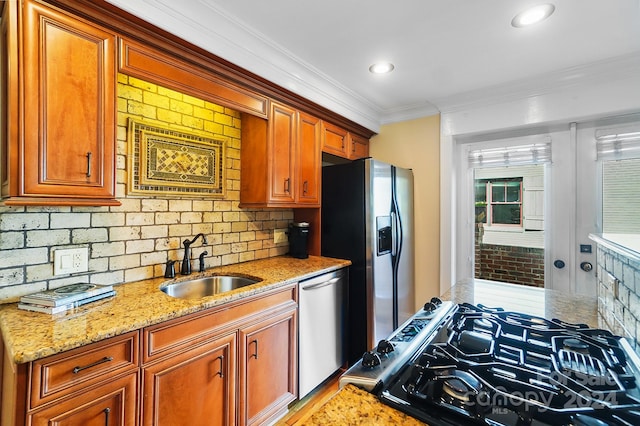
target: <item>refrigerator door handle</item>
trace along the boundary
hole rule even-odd
[[[390,214],[391,220],[391,256],[394,257],[397,255],[397,245],[398,237],[397,220],[396,213],[392,211]]]

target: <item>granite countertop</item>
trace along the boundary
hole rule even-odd
[[[311,256],[307,259],[298,259],[286,256],[271,258],[212,268],[202,273],[195,273],[187,277],[179,276],[175,279],[157,278],[114,286],[117,295],[109,299],[89,304],[54,316],[41,313],[18,310],[16,302],[0,306],[0,330],[10,357],[16,363],[25,363],[154,324],[284,286],[320,274],[350,265],[350,261],[323,257]],[[160,291],[159,287],[165,282],[181,281],[209,275],[221,275],[228,274],[262,278],[261,282],[243,288],[196,300],[184,300],[171,297]]]
[[[550,319],[556,318],[569,323],[584,323],[592,327],[607,328],[597,311],[597,296],[571,295],[551,290],[477,280],[475,283],[458,284],[441,296],[441,300],[449,300],[458,304],[462,303],[481,304],[490,307],[501,307],[505,309],[525,313]],[[352,385],[347,385],[341,389],[328,401],[296,425],[374,425],[378,426],[407,425],[423,425],[425,424],[400,412],[380,402],[376,396]]]
[[[348,384],[337,392],[332,398],[305,420],[295,424],[298,425],[365,425],[369,426],[398,425],[408,426],[419,425],[424,425],[424,423],[382,403],[373,395],[353,385]]]

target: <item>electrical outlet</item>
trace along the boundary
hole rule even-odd
[[[287,243],[288,241],[287,229],[275,229],[274,232],[274,244],[278,244]]]
[[[84,248],[64,249],[54,250],[54,275],[60,275],[83,272],[88,272],[88,248]]]

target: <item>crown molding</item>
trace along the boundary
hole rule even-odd
[[[439,98],[434,98],[420,104],[385,110],[300,59],[253,28],[248,26],[218,6],[204,0],[193,3],[197,9],[189,12],[213,17],[205,26],[185,14],[179,3],[173,0],[105,0],[112,4],[230,62],[342,116],[374,132],[379,132],[380,125],[403,121],[441,113],[450,113],[515,101],[568,90],[577,90],[606,82],[635,78],[640,74],[640,52],[574,67],[529,78],[507,82],[492,86]]]
[[[382,113],[374,104],[297,58],[292,53],[266,38],[264,35],[245,25],[219,7],[202,0],[195,3],[199,9],[191,12],[215,17],[206,26],[192,19],[182,11],[179,3],[171,0],[140,0],[133,2],[126,0],[106,0],[110,3],[130,13],[228,61],[361,125],[366,128],[375,132],[379,131]]]

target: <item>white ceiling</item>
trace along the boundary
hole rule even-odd
[[[640,79],[640,0],[555,0],[556,11],[548,20],[529,28],[513,28],[510,23],[513,16],[527,7],[547,1],[513,0],[403,0],[397,1],[379,0],[107,0],[112,3],[211,52],[339,113],[373,130],[381,124],[452,110],[505,97],[529,96],[538,92],[558,91],[569,85],[589,84],[602,79],[628,78],[635,73]],[[374,75],[368,72],[369,65],[380,60],[389,60],[395,64],[395,71],[387,75]]]

